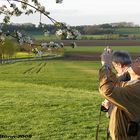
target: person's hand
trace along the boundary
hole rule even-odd
[[[103,65],[107,64],[106,65],[110,66],[112,61],[111,59],[112,55],[112,49],[110,47],[106,47],[104,50],[104,51],[101,56],[101,64]]]

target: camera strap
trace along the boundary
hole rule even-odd
[[[107,130],[106,135],[107,140],[109,140],[110,134],[109,130],[109,126],[108,124],[107,128],[106,132]]]
[[[101,108],[99,112],[99,117],[97,122],[96,135],[96,139],[94,140],[98,140],[99,128],[100,123],[101,119]]]

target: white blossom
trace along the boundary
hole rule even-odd
[[[42,51],[38,51],[37,54],[40,58],[41,57],[43,53]]]
[[[5,41],[5,37],[2,35],[1,34],[0,39],[1,41]]]
[[[59,29],[60,30],[56,31],[56,36],[61,36],[63,34],[63,30]]]
[[[66,38],[68,39],[72,39],[73,38],[72,33],[67,31],[67,37]]]
[[[48,47],[47,46],[47,44],[48,43],[45,42],[41,43],[41,47],[44,48]]]
[[[22,35],[18,30],[17,33],[18,38],[22,38]]]
[[[64,43],[61,42],[60,45],[62,48],[64,47]]]
[[[49,31],[45,31],[44,34],[44,36],[48,37],[46,36],[48,36],[50,32]]]
[[[25,42],[26,42],[32,45],[33,43],[33,39],[32,41],[31,37],[28,36],[28,37],[23,38]]]
[[[20,45],[23,45],[24,41],[22,38],[20,39],[19,40]]]
[[[54,46],[54,42],[52,40],[49,44],[49,47],[53,47]]]
[[[12,3],[11,2],[10,8],[11,6],[14,10],[16,8],[16,4]]]
[[[55,47],[57,48],[61,46],[57,43],[55,43],[54,46]]]

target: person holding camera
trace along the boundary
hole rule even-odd
[[[129,81],[130,80],[130,76],[128,72],[127,73],[127,68],[129,68],[129,65],[130,67],[132,60],[131,62],[131,58],[130,55],[126,54],[124,55],[123,57],[124,61],[122,63],[120,60],[120,62],[124,67],[121,72],[119,71],[120,72],[116,74],[117,82],[125,81]],[[106,112],[108,118],[109,118],[112,110],[113,106],[109,101],[105,99],[102,103],[101,106],[101,111]],[[113,51],[109,46],[104,49],[104,53],[113,53]],[[121,53],[122,52],[116,52],[115,54],[114,52],[114,57],[119,57],[116,55],[121,55]],[[123,55],[123,52],[122,54]]]
[[[102,66],[100,70],[99,71],[99,91],[102,97],[108,101],[113,105],[110,116],[109,125],[109,129],[110,135],[113,140],[140,140],[140,127],[139,129],[140,121],[140,70],[140,60],[138,59],[135,61],[131,63],[131,60],[128,53],[127,52],[117,51],[113,52],[113,53],[109,51],[104,51],[102,55],[101,56],[101,60]],[[128,72],[131,78],[130,81],[124,82],[122,82],[118,81],[117,77],[113,72],[111,65],[112,65],[117,72],[117,73]],[[126,68],[126,64],[128,64],[127,66]]]

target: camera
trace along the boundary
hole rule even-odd
[[[106,108],[102,105],[101,106],[101,111],[104,112],[108,112],[108,109]]]

